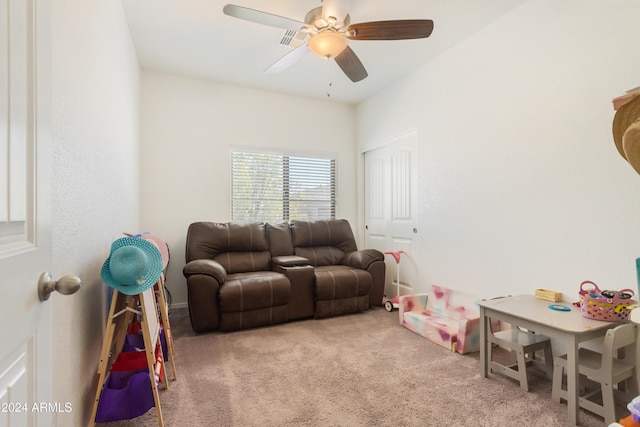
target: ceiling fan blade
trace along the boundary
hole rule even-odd
[[[285,55],[269,67],[263,72],[266,74],[274,74],[279,73],[285,70],[303,58],[309,51],[309,49],[306,44],[302,44]]]
[[[350,9],[352,4],[352,0],[323,0],[322,10],[322,14],[323,18],[326,22],[329,22],[330,17],[334,17],[337,24],[341,24],[344,20]]]
[[[429,37],[433,30],[434,24],[432,20],[393,20],[389,21],[383,21],[360,23],[350,25],[347,29],[346,35],[348,39],[357,40],[398,40],[424,38]]]
[[[368,74],[362,63],[353,50],[348,45],[339,55],[334,58],[336,62],[347,76],[354,82],[357,82],[362,80],[368,76]]]
[[[298,32],[306,25],[303,22],[260,11],[231,4],[224,5],[223,11],[226,15],[237,18],[265,25],[283,29],[286,29]]]

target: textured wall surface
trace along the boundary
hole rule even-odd
[[[419,267],[418,291],[434,283],[487,296],[533,292],[537,287],[558,290],[574,301],[581,282],[590,278],[605,288],[636,288],[635,258],[640,256],[640,178],[616,151],[610,131],[614,114],[611,99],[640,84],[636,17],[640,12],[640,3],[621,0],[608,2],[571,0],[561,1],[528,1],[388,89],[357,106],[357,136],[362,151],[384,139],[414,128],[418,134],[418,242],[413,256]]]
[[[185,241],[188,224],[197,221],[230,221],[230,151],[233,147],[267,149],[299,153],[325,153],[337,156],[337,217],[349,219],[356,226],[356,145],[354,129],[354,106],[287,95],[144,71],[142,75],[141,89],[141,224],[144,229],[159,235],[169,244],[172,256],[167,279],[167,287],[172,294],[174,303],[186,303],[186,281],[183,276]]]
[[[97,367],[107,313],[106,288],[99,279],[100,267],[108,255],[112,240],[120,236],[123,231],[137,231],[139,215],[139,197],[138,91],[139,70],[120,2],[101,0],[88,2],[75,1],[53,2],[53,168],[52,185],[53,278],[71,273],[80,276],[83,282],[82,289],[75,295],[64,297],[56,295],[51,299],[54,306],[54,400],[72,403],[72,412],[58,414],[58,426],[87,425],[95,393]]]

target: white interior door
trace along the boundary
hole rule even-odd
[[[383,252],[404,251],[400,259],[400,294],[410,293],[412,287],[416,280],[416,260],[412,255],[418,232],[415,221],[417,205],[417,194],[416,187],[417,167],[415,157],[417,146],[417,134],[413,131],[395,137],[381,143],[378,148],[365,152],[365,241],[366,247],[378,249]],[[390,285],[397,278],[398,266],[393,256],[386,255],[387,268],[385,294],[389,297],[397,296],[398,288]]]
[[[55,402],[51,402],[51,303],[41,303],[38,296],[37,285],[40,274],[50,269],[51,259],[50,201],[51,125],[51,63],[50,59],[51,21],[51,0],[0,0],[0,289],[2,293],[0,302],[0,427],[55,426]]]

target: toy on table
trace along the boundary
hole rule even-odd
[[[625,427],[640,427],[640,395],[631,401],[627,406],[627,409],[632,413],[628,417],[619,420],[619,424]]]
[[[592,319],[612,322],[627,321],[632,308],[637,305],[637,301],[632,299],[635,293],[632,289],[614,290],[601,290],[593,281],[583,281],[580,286],[579,294],[581,311],[583,316]]]
[[[561,311],[566,312],[571,311],[571,310],[568,306],[560,304],[552,304],[548,306],[549,309],[557,311]]]

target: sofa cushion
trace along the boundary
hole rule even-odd
[[[269,271],[256,271],[258,272],[231,274],[227,276],[227,280],[220,289],[219,296],[220,313],[240,312],[285,305],[288,304],[291,290],[290,281],[282,274]]]
[[[295,248],[303,247],[332,246],[346,253],[356,251],[357,249],[354,236],[348,221],[343,219],[335,220],[320,220],[311,222],[307,221],[291,221],[293,244]]]
[[[448,349],[455,350],[454,345],[457,341],[457,337],[459,330],[459,326],[458,321],[447,317],[436,315],[427,311],[414,311],[404,313],[404,323],[405,327],[422,336]]]
[[[448,307],[449,295],[451,294],[452,290],[435,285],[433,285],[431,292],[427,301],[426,309],[430,312],[440,315],[445,315],[448,311]]]
[[[366,271],[344,266],[322,266],[316,268],[315,274],[316,280],[316,301],[340,299],[363,296],[368,296],[372,279],[370,274]]]
[[[285,256],[294,255],[294,250],[290,226],[288,222],[283,222],[276,224],[267,223],[266,228],[270,250],[272,257]]]
[[[365,271],[346,266],[321,266],[315,268],[315,292],[316,296],[315,315],[317,319],[365,311],[369,308],[369,291],[371,287],[372,279],[370,274]]]
[[[262,252],[225,252],[212,258],[225,268],[228,274],[260,271],[269,269],[271,257],[269,251],[264,251]]]
[[[479,318],[480,310],[478,303],[478,298],[477,296],[459,292],[455,292],[450,295],[449,302],[450,305],[449,316],[455,319],[466,319]]]
[[[190,225],[186,245],[186,262],[196,259],[212,259],[220,263],[228,273],[235,273],[270,269],[270,256],[265,227],[264,223],[245,223],[231,222],[227,223],[197,222]]]
[[[445,316],[454,320],[479,317],[479,308],[477,304],[477,297],[466,293],[454,291],[444,287],[433,285],[431,293],[427,301],[426,310],[437,315]]]

